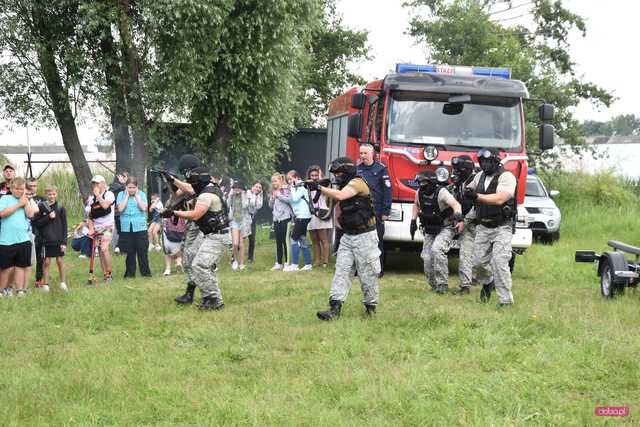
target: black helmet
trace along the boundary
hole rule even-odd
[[[187,172],[193,169],[201,166],[201,162],[195,155],[189,154],[184,154],[179,160],[178,168],[181,173],[186,176]]]
[[[425,186],[430,183],[430,184],[437,185],[439,181],[435,172],[431,170],[425,170],[417,173],[414,179],[417,184],[421,187]]]
[[[339,188],[342,188],[356,175],[357,171],[354,161],[347,157],[341,157],[333,160],[330,165],[329,171],[334,174],[339,173],[343,175],[336,176],[336,182]]]
[[[501,166],[499,151],[494,148],[482,148],[477,152],[478,161],[483,172],[487,175],[493,175],[500,170]]]
[[[350,175],[354,175],[356,172],[356,166],[353,160],[347,157],[341,157],[335,159],[331,162],[329,171],[332,173],[342,173]]]
[[[474,163],[471,157],[467,155],[461,155],[451,158],[451,164],[453,169],[460,170],[473,170],[474,166]]]
[[[210,183],[211,177],[206,167],[196,167],[186,171],[185,175],[189,184],[191,184],[195,192],[199,193]]]

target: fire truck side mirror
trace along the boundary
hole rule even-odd
[[[358,112],[350,116],[348,122],[348,136],[354,138],[360,139],[362,130],[362,113]]]
[[[357,93],[353,95],[352,94],[351,103],[351,107],[355,109],[361,110],[364,108],[366,101],[366,96],[362,93]]]
[[[540,128],[539,141],[539,147],[541,151],[545,151],[554,147],[554,139],[555,129],[553,125],[547,124],[541,124],[539,130]]]
[[[539,108],[539,116],[541,121],[544,122],[548,122],[554,119],[554,107],[552,104],[548,104],[544,103],[546,104],[541,104]]]

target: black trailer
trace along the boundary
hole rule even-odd
[[[636,288],[638,284],[640,275],[640,247],[633,246],[614,240],[609,240],[608,245],[614,250],[605,252],[599,256],[595,251],[585,250],[580,250],[575,253],[575,262],[592,263],[597,262],[597,274],[600,278],[600,286],[603,297],[612,298],[619,294],[623,293],[626,287],[631,287]],[[632,255],[632,258],[627,258],[625,254]]]

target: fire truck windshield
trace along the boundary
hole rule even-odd
[[[392,144],[419,144],[442,145],[452,150],[474,147],[494,147],[506,150],[517,150],[522,144],[521,113],[520,99],[514,98],[479,96],[471,96],[471,101],[461,104],[462,110],[448,109],[449,114],[445,114],[443,109],[449,98],[449,94],[405,92],[393,92],[388,111],[387,140]]]

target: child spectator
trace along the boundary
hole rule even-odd
[[[249,198],[244,188],[243,184],[239,181],[234,181],[231,188],[231,191],[228,196],[227,205],[229,208],[229,215],[232,240],[232,253],[233,257],[232,270],[244,270],[245,266],[244,239],[251,234],[251,226],[250,203]]]
[[[254,263],[255,240],[256,236],[256,220],[257,212],[263,207],[263,196],[262,185],[260,181],[256,181],[250,191],[246,191],[249,198],[251,221],[250,234],[248,237],[249,242],[248,253],[248,263]]]
[[[306,240],[307,228],[311,218],[311,213],[309,205],[308,192],[306,188],[301,184],[302,182],[298,174],[295,170],[290,170],[287,175],[287,181],[290,187],[290,192],[288,200],[294,214],[294,225],[291,234],[291,246],[292,250],[291,259],[291,265],[285,271],[289,272],[302,271],[312,271],[311,256]],[[305,265],[300,269],[298,265],[300,249],[302,251]]]
[[[286,266],[288,266],[286,237],[288,224],[291,218],[291,210],[288,202],[289,190],[285,183],[285,178],[283,174],[279,173],[274,173],[271,178],[271,192],[268,203],[272,209],[273,227],[276,243],[276,262],[271,269],[272,271],[281,270]]]
[[[29,221],[33,216],[37,208],[34,203],[29,201],[25,192],[25,180],[21,178],[13,178],[10,188],[11,194],[0,198],[0,291],[0,298],[4,296],[4,291],[7,287],[11,275],[13,275],[16,285],[17,296],[22,296],[26,295],[26,290],[31,272],[31,239],[29,235]]]
[[[160,243],[160,231],[162,223],[161,213],[164,209],[163,203],[157,193],[153,193],[151,196],[151,202],[149,206],[149,211],[152,217],[148,228],[149,250],[150,251],[155,248],[156,252],[162,250]]]
[[[147,198],[145,193],[138,188],[137,180],[134,176],[129,176],[125,190],[119,194],[116,200],[117,207],[120,214],[120,249],[126,253],[126,266],[124,278],[134,278],[136,273],[136,256],[140,269],[141,275],[147,277],[151,276],[148,260],[148,250],[149,242],[147,228]]]
[[[319,191],[312,191],[310,194],[312,207],[314,211],[310,222],[308,228],[310,232],[312,243],[312,249],[314,260],[317,265],[321,264],[325,268],[328,266],[330,257],[330,237],[333,226],[331,217],[328,209],[326,197]],[[307,170],[306,179],[317,181],[323,178],[321,169],[318,165],[313,165]],[[323,218],[328,217],[328,219],[320,219]]]
[[[182,245],[186,232],[186,222],[183,218],[179,218],[177,222],[174,223],[174,218],[164,218],[163,237],[163,241],[165,256],[165,270],[163,275],[168,277],[171,273],[171,262],[174,261],[177,270],[182,270]]]
[[[80,252],[79,258],[87,258],[91,256],[91,239],[88,235],[89,231],[88,225],[86,220],[84,220],[76,226],[73,231],[73,236],[71,244],[73,250]]]
[[[3,195],[11,194],[10,186],[11,182],[15,177],[15,170],[13,166],[8,164],[3,167],[3,174],[4,180],[0,186],[0,197],[5,196]]]
[[[88,215],[89,236],[95,240],[99,249],[100,261],[105,282],[109,284],[112,280],[112,260],[109,248],[114,228],[114,210],[115,196],[111,191],[107,190],[105,177],[96,174],[91,181],[93,194],[88,199],[85,210]]]
[[[48,281],[51,263],[51,259],[55,257],[56,261],[60,280],[59,286],[62,291],[67,291],[67,286],[65,282],[64,258],[67,242],[67,220],[65,208],[57,202],[57,186],[50,185],[45,188],[45,194],[46,200],[40,204],[40,212],[34,216],[32,223],[38,231],[37,235],[40,243],[44,249],[44,264],[42,282],[40,286],[44,291],[49,291]]]

